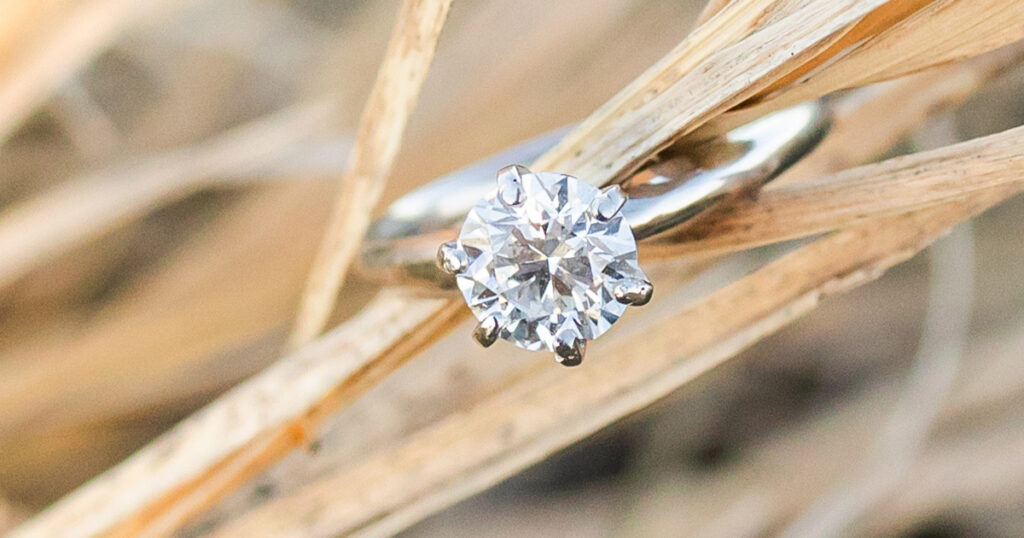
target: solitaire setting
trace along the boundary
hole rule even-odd
[[[566,174],[532,171],[515,164],[498,171],[496,192],[478,201],[467,216],[457,240],[443,244],[438,250],[437,263],[444,271],[455,276],[457,286],[479,322],[472,336],[484,347],[492,345],[499,337],[527,350],[551,350],[562,365],[575,366],[582,362],[587,342],[605,333],[630,305],[639,306],[649,302],[654,289],[637,262],[637,247],[633,232],[621,212],[627,197],[617,185],[601,190]]]
[[[617,178],[616,185],[600,189],[563,173],[533,172],[522,166],[505,164],[536,161],[565,137],[566,128],[546,134],[438,178],[399,198],[368,228],[357,269],[366,280],[429,295],[460,292],[478,321],[472,337],[486,348],[501,338],[528,350],[549,350],[562,365],[575,366],[582,362],[588,342],[606,332],[631,307],[649,302],[654,289],[637,262],[637,246],[649,240],[667,243],[678,238],[674,234],[722,205],[751,195],[814,149],[830,130],[832,114],[831,100],[818,100],[783,109],[724,133],[697,140],[684,139],[649,156],[636,170]],[[497,187],[492,173],[504,165],[497,175]]]

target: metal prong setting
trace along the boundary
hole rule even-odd
[[[616,215],[623,207],[627,199],[625,194],[619,185],[612,185],[603,189],[599,195],[595,197],[591,206],[591,214],[601,221],[607,221]]]
[[[653,286],[649,281],[645,280],[630,279],[622,282],[616,286],[613,292],[616,299],[621,303],[633,306],[642,306],[647,304],[651,299],[653,295]]]
[[[581,364],[585,354],[586,344],[586,340],[568,332],[562,332],[555,336],[555,357],[557,362],[564,366],[569,367],[577,366]]]
[[[465,252],[459,248],[455,241],[449,241],[440,246],[437,253],[437,265],[448,274],[457,274],[465,271],[468,265],[468,258]]]
[[[531,173],[529,169],[520,165],[510,165],[498,170],[497,177],[498,191],[497,195],[499,200],[505,205],[511,207],[519,205],[523,202],[525,195],[522,183],[522,176]]]
[[[485,348],[490,347],[497,339],[501,325],[500,321],[497,317],[492,315],[485,318],[478,323],[473,332],[473,337],[479,344]]]

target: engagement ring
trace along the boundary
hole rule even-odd
[[[573,176],[549,171],[533,171],[515,162],[529,162],[559,141],[564,132],[552,133],[438,180],[397,200],[371,228],[362,253],[361,274],[385,283],[413,285],[438,291],[457,288],[478,321],[472,337],[486,348],[501,338],[527,350],[551,350],[561,365],[580,365],[588,342],[604,334],[630,306],[641,306],[650,301],[655,288],[638,264],[638,242],[678,229],[738,194],[754,192],[812,150],[829,130],[830,116],[827,103],[818,101],[789,108],[735,129],[722,136],[694,145],[679,144],[660,153],[656,162],[620,183],[599,188]]]

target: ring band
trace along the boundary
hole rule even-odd
[[[656,161],[619,184],[628,198],[621,210],[638,242],[692,222],[712,208],[741,193],[755,191],[776,177],[816,147],[831,127],[831,108],[825,100],[817,100],[779,111],[732,130],[720,137],[695,145],[675,145],[660,153]],[[364,278],[383,284],[409,285],[438,290],[454,290],[456,279],[435,264],[438,246],[458,234],[459,225],[477,201],[495,190],[494,171],[511,163],[531,162],[555,145],[568,131],[568,127],[546,134],[440,178],[398,199],[371,225],[364,243],[358,270]]]

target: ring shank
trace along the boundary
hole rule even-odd
[[[679,143],[662,152],[657,163],[650,165],[620,184],[628,198],[621,211],[638,241],[690,223],[713,208],[743,193],[755,191],[776,177],[816,147],[831,127],[831,110],[826,102],[818,100],[779,111],[733,130],[720,137],[694,145]],[[462,221],[476,202],[495,190],[494,172],[511,163],[530,163],[555,145],[570,129],[564,128],[539,137],[443,177],[402,197],[390,206],[384,216],[371,225],[364,243],[358,271],[365,278],[384,284],[412,285],[437,289],[454,289],[454,278],[440,270],[434,263],[438,245],[454,238]]]

